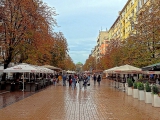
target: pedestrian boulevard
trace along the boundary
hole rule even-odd
[[[94,83],[91,80],[91,86],[89,86],[85,89],[83,88],[80,90],[78,86],[74,90],[68,86],[54,86],[52,85],[43,90],[42,90],[23,99],[13,103],[5,107],[0,109],[0,120],[160,120],[159,113],[160,115],[160,108],[154,108],[151,104],[147,104],[143,101],[139,101],[138,99],[134,99],[132,96],[128,96],[125,92],[120,91],[114,88],[109,86],[109,80],[103,79],[99,87],[97,83],[94,87]]]

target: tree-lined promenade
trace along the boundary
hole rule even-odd
[[[120,39],[112,39],[109,43],[107,47],[106,54],[102,56],[101,57],[99,62],[96,66],[96,58],[91,56],[87,59],[85,64],[82,69],[88,70],[91,68],[95,69],[99,69],[103,70],[111,68],[117,66],[128,64],[139,67],[143,67],[152,64],[160,62],[160,2],[159,0],[155,0],[155,1],[150,3],[150,5],[147,5],[142,8],[139,12],[136,17],[131,17],[129,21],[131,22],[131,32],[128,38],[124,40]],[[123,33],[118,33],[121,34]]]
[[[6,69],[11,62],[16,63],[22,63],[22,62],[39,65],[49,64],[55,66],[59,67],[63,69],[67,69],[74,70],[75,66],[72,60],[69,55],[67,55],[68,50],[68,46],[67,41],[62,32],[54,32],[54,27],[58,25],[57,24],[55,17],[57,15],[55,9],[50,7],[46,4],[41,1],[43,0],[1,0],[0,3],[0,45],[2,49],[3,56],[1,56],[3,60],[4,65],[4,69]]]

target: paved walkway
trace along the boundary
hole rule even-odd
[[[160,115],[160,108],[155,108],[150,105],[152,104],[145,104],[144,101],[140,101],[131,97],[132,96],[127,96],[125,92],[119,91],[113,88],[109,87],[109,83],[108,80],[103,80],[100,87],[99,85],[94,86],[92,81],[90,86],[85,89],[80,90],[79,88],[73,90],[67,86],[66,87],[60,86],[50,86],[47,88],[26,98],[0,109],[0,120],[160,120],[159,113]]]

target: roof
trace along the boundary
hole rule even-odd
[[[143,67],[142,66],[142,70],[160,70],[160,63],[156,63],[151,65]]]
[[[80,62],[76,63],[82,65],[84,65]]]

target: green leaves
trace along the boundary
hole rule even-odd
[[[151,92],[151,86],[150,86],[148,81],[147,81],[145,86],[146,92]]]
[[[144,90],[144,84],[142,82],[138,82],[137,85],[138,90]]]

